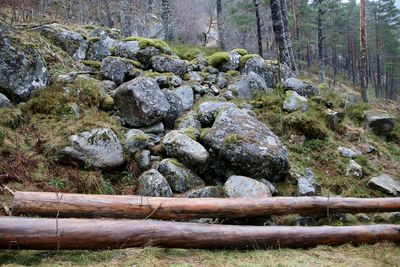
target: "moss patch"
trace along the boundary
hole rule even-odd
[[[230,60],[230,54],[227,52],[217,52],[208,57],[208,64],[214,67],[218,67],[217,68],[223,64],[224,63]]]
[[[139,42],[139,46],[143,49],[147,47],[152,46],[160,50],[165,52],[171,49],[169,48],[168,44],[165,41],[157,39],[153,39],[141,37],[126,37],[128,38],[124,38],[122,41],[126,42],[131,41],[135,41]]]
[[[239,66],[240,68],[244,68],[246,64],[249,59],[254,58],[260,57],[259,55],[255,54],[247,54],[241,57]]]
[[[230,77],[235,77],[240,75],[240,72],[235,70],[228,70],[226,73],[227,76]]]
[[[6,107],[4,108],[0,108],[0,125],[6,127],[14,129],[20,125],[22,121],[22,113],[20,109],[16,108],[10,108]]]
[[[242,56],[244,56],[248,54],[248,51],[242,48],[239,48],[232,50],[232,52],[236,52],[240,54]]]
[[[99,70],[101,66],[101,62],[100,61],[88,60],[83,60],[80,62],[85,65],[95,69],[98,70]]]
[[[203,54],[206,56],[208,56],[220,51],[221,50],[217,47],[208,47],[194,46],[186,45],[175,43],[169,43],[170,46],[173,52],[178,55],[181,59],[184,59],[190,61],[194,60],[198,54]],[[193,62],[191,63],[195,63],[197,62]]]

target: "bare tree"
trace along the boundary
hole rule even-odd
[[[131,1],[129,0],[121,0],[120,2],[121,22],[121,32],[124,37],[127,37],[132,35],[131,18],[132,9],[131,8]]]
[[[175,38],[175,34],[173,26],[172,15],[171,11],[170,0],[162,0],[162,16],[163,24],[165,35],[165,39],[168,41],[173,41]]]
[[[105,6],[105,10],[107,18],[107,25],[109,28],[113,28],[114,26],[114,21],[112,19],[112,15],[110,7],[109,2],[108,0],[103,0],[104,6]]]
[[[253,2],[255,6],[256,21],[257,33],[258,51],[259,54],[262,58],[263,56],[263,52],[262,37],[261,24],[260,7],[259,9],[260,4],[259,0],[253,0]]]
[[[324,56],[325,58],[324,49],[324,39],[327,37],[323,35],[323,23],[322,25],[323,15],[325,14],[327,10],[323,8],[322,4],[323,0],[318,0],[318,11],[317,15],[318,35],[318,53],[319,73],[319,79],[320,83],[325,83],[325,61]]]
[[[364,102],[368,102],[368,96],[367,91],[368,87],[367,82],[367,40],[366,21],[365,0],[360,0],[360,72],[361,94]]]
[[[222,49],[224,50],[226,47],[224,37],[225,33],[224,32],[224,25],[222,11],[223,13],[222,4],[222,0],[217,0],[216,5],[217,15],[217,19],[218,37],[218,46]]]

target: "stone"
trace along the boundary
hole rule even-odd
[[[227,86],[229,82],[227,78],[225,73],[221,72],[217,74],[216,84],[219,88],[223,88],[227,87]]]
[[[318,87],[311,83],[312,82],[304,81],[294,78],[289,78],[284,82],[283,86],[285,91],[290,90],[297,92],[300,95],[305,97],[309,97],[313,96],[321,94],[320,93]]]
[[[158,171],[154,169],[150,169],[142,174],[139,178],[138,180],[139,184],[138,194],[143,196],[164,197],[172,197],[172,191],[167,181],[164,176],[161,175]]]
[[[137,55],[140,49],[139,42],[137,41],[128,41],[126,42],[122,42],[120,43],[115,47],[113,52],[116,56],[129,59],[132,60],[138,60]]]
[[[111,80],[117,84],[118,85],[122,84],[130,79],[134,78],[132,71],[134,67],[133,63],[125,59],[117,57],[107,57],[102,61],[100,69],[105,78]]]
[[[273,90],[267,87],[265,81],[257,74],[253,72],[246,75],[242,75],[237,77],[236,82],[228,86],[228,90],[232,91],[233,95],[237,98],[242,99],[251,99],[258,95],[263,95],[274,92]]]
[[[141,170],[147,170],[151,168],[151,154],[149,150],[139,150],[141,151],[137,151],[134,156],[135,156],[135,161],[137,165],[137,167]]]
[[[165,95],[161,90],[158,85],[152,78],[140,77],[123,84],[117,88],[114,97],[115,103],[124,121],[129,125],[133,127],[139,127],[148,126],[161,121],[166,118],[171,107]]]
[[[149,137],[142,130],[136,129],[132,129],[127,132],[126,137],[126,146],[127,148],[130,153],[134,153],[140,150],[148,147],[149,143]]]
[[[181,162],[188,166],[204,165],[209,158],[209,154],[205,148],[199,143],[195,141],[186,135],[178,131],[174,130],[166,134],[162,142],[168,155],[179,160]]]
[[[177,58],[172,57],[168,56],[155,56],[151,58],[151,64],[153,69],[158,72],[171,72],[182,77],[187,71],[187,63],[184,61]]]
[[[185,193],[185,197],[190,198],[223,198],[224,196],[224,192],[223,187],[219,186],[209,186],[201,188],[193,189]]]
[[[169,88],[181,86],[183,83],[183,79],[178,76],[174,74],[168,73],[163,74],[161,73],[154,77],[154,78],[157,82],[161,88]]]
[[[224,185],[224,191],[227,196],[231,198],[253,198],[257,199],[262,198],[271,197],[272,195],[268,186],[263,183],[248,177],[242,176],[236,176],[236,175],[228,178]]]
[[[0,92],[12,100],[24,101],[27,100],[32,93],[48,85],[49,81],[49,75],[47,67],[43,59],[38,51],[33,44],[19,45],[18,41],[14,41],[3,28],[0,28]]]
[[[185,74],[185,78],[189,81],[194,82],[192,81],[203,82],[203,79],[197,72],[191,71],[187,73],[187,77]]]
[[[182,103],[184,110],[188,110],[192,108],[194,103],[194,94],[191,86],[189,85],[183,85],[175,89],[175,94],[178,96]]]
[[[308,101],[306,97],[300,96],[297,92],[289,90],[290,91],[286,91],[285,96],[285,98],[283,104],[283,110],[287,111],[288,112],[293,112],[298,110],[301,111],[305,112],[308,108]]]
[[[159,163],[158,170],[167,180],[171,188],[174,192],[183,193],[193,188],[198,187],[203,187],[205,184],[203,180],[196,174],[188,168],[181,163],[175,159],[165,159]]]
[[[273,181],[282,178],[289,170],[288,154],[287,150],[276,135],[264,124],[248,113],[252,111],[243,110],[236,108],[229,108],[221,110],[212,126],[203,139],[205,145],[212,150],[214,155],[218,159],[214,160],[217,165],[225,163],[227,165],[219,168],[223,170],[228,169],[233,171],[234,173],[260,179],[263,178]]]
[[[203,127],[207,127],[212,125],[214,123],[215,119],[219,112],[223,109],[236,107],[237,106],[233,103],[229,102],[202,102],[199,107],[197,112],[198,116],[198,119]]]
[[[0,93],[0,108],[9,107],[13,106],[12,105],[10,101],[4,94]]]
[[[92,129],[91,131],[83,132],[70,136],[69,141],[71,146],[64,148],[61,152],[62,157],[69,163],[82,163],[91,168],[109,169],[117,167],[123,164],[124,162],[123,148],[115,133],[111,129],[103,128],[99,128],[97,129]]]
[[[339,154],[343,157],[350,158],[355,158],[362,155],[362,152],[356,149],[352,149],[343,147],[339,147],[338,150]]]
[[[86,55],[86,59],[98,61],[102,61],[105,58],[112,55],[111,54],[110,49],[116,47],[120,42],[114,39],[109,37],[108,34],[103,31],[100,32],[100,33],[92,35],[93,37],[89,39],[89,44]]]
[[[336,130],[338,127],[343,121],[345,117],[345,113],[342,111],[336,111],[331,109],[327,109],[325,113],[327,117],[327,123],[330,129],[331,128],[332,130]]]
[[[226,72],[227,71],[231,70],[235,70],[239,68],[239,67],[241,56],[239,53],[232,51],[230,52],[229,53],[229,60],[223,63],[219,66],[219,70]]]
[[[250,59],[249,59],[246,63],[244,68],[242,72],[242,74],[246,74],[255,73],[261,77],[264,81],[265,82],[267,87],[270,88],[275,88],[277,84],[277,80],[276,80],[274,71],[272,67],[270,65],[266,64],[264,59],[260,57],[255,57]]]
[[[357,178],[359,179],[362,178],[363,173],[362,172],[362,166],[358,164],[358,163],[353,160],[350,160],[346,168],[346,176]]]
[[[380,110],[374,109],[376,110],[370,110],[364,111],[365,121],[367,127],[371,129],[374,133],[380,135],[384,135],[388,134],[393,131],[395,124],[395,118],[387,113],[386,111]]]
[[[174,128],[175,122],[181,115],[183,113],[184,109],[181,99],[176,95],[176,93],[170,90],[166,89],[163,90],[164,95],[168,102],[170,107],[163,121],[166,128],[170,129]]]
[[[276,195],[278,192],[276,188],[272,183],[265,179],[260,179],[260,182],[264,183],[269,189],[272,195]]]
[[[301,196],[312,196],[316,194],[315,184],[316,184],[315,178],[313,173],[311,169],[309,168],[308,168],[304,170],[304,175],[300,176],[300,177],[298,180],[298,194]]]
[[[367,185],[370,187],[395,196],[398,196],[400,192],[400,182],[396,180],[393,179],[393,178],[386,174],[382,174],[382,175],[375,177],[374,177],[369,180]]]
[[[193,135],[196,139],[200,137],[201,129],[201,124],[196,115],[193,111],[189,111],[176,121],[175,126],[176,129],[179,130],[189,136]]]

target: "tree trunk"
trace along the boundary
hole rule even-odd
[[[258,48],[258,52],[261,57],[263,57],[263,46],[262,42],[261,21],[260,11],[259,4],[260,6],[259,0],[253,0],[255,6],[256,20],[257,34]]]
[[[382,87],[381,74],[380,55],[380,37],[378,23],[379,25],[379,18],[376,10],[375,15],[375,27],[376,43],[375,41],[376,49],[376,96],[378,97],[382,97]],[[380,6],[380,1],[378,1],[378,2]]]
[[[367,75],[367,40],[366,23],[366,19],[365,14],[366,16],[365,7],[365,0],[360,0],[360,80],[361,92],[362,98],[364,102],[368,102],[368,96]]]
[[[107,25],[109,28],[113,28],[114,26],[114,21],[112,20],[112,16],[109,3],[109,0],[103,0],[105,8],[107,19]]]
[[[154,5],[153,0],[148,0],[147,8],[147,12],[150,14],[152,14],[154,9]]]
[[[322,4],[323,0],[318,0],[318,15],[317,13],[318,34],[317,39],[318,37],[318,54],[319,74],[319,82],[321,83],[325,83],[325,69],[324,50],[324,41],[325,37],[323,35],[323,23],[322,25],[323,16],[326,11],[323,10]]]
[[[217,0],[216,2],[217,20],[218,38],[218,46],[223,50],[225,50],[226,49],[224,36],[225,34],[224,30],[223,13],[222,4],[222,0]]]
[[[0,220],[0,249],[12,249],[19,250],[24,249],[37,250],[118,249],[132,247],[140,247],[153,246],[171,248],[213,249],[224,249],[228,248],[245,249],[296,247],[313,247],[319,245],[339,245],[348,243],[355,244],[371,244],[384,241],[395,242],[400,242],[400,225],[378,225],[338,227],[332,226],[307,227],[291,226],[239,226],[157,221],[78,219],[42,219],[34,218],[4,217]]]
[[[162,0],[162,16],[163,24],[165,35],[165,39],[168,41],[172,41],[175,39],[175,35],[173,27],[172,18],[172,16],[170,4],[170,0]]]
[[[285,0],[271,0],[271,10],[273,26],[273,29],[275,37],[275,41],[277,45],[279,57],[279,62],[288,66],[294,71],[297,71],[297,67],[295,63],[293,49],[291,40],[289,34],[287,18],[287,8]]]
[[[131,4],[131,0],[120,0],[121,23],[121,33],[123,37],[128,37],[132,35],[131,17],[132,11]]]
[[[131,196],[114,196],[70,194],[35,192],[15,192],[12,211],[14,215],[25,214],[54,217],[76,217],[99,218],[105,217],[112,218],[119,218],[142,219],[148,217],[154,219],[184,219],[207,218],[263,217],[271,215],[302,214],[350,213],[373,212],[388,212],[400,210],[400,198],[377,198],[373,199],[310,197],[279,197],[256,199],[186,198],[166,198]]]

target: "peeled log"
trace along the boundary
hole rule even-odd
[[[375,212],[389,212],[400,211],[400,198],[347,198],[333,197],[329,198],[323,197],[275,197],[260,199],[254,199],[194,198],[171,198],[128,196],[92,195],[37,192],[15,192],[12,210],[14,215],[23,214],[36,215],[46,217],[56,217],[107,218],[119,218],[140,219],[147,218],[168,220],[173,219],[218,218],[264,217],[271,215],[300,214],[321,214]]]
[[[228,248],[247,249],[293,247],[310,247],[320,245],[339,245],[347,243],[356,244],[370,244],[382,241],[400,242],[400,225],[377,225],[338,227],[326,226],[317,227],[275,226],[238,226],[172,222],[145,220],[110,220],[88,219],[58,219],[3,217],[0,220],[0,249],[64,250],[81,249],[117,249],[133,247],[153,246],[171,248],[198,248],[217,249]]]

